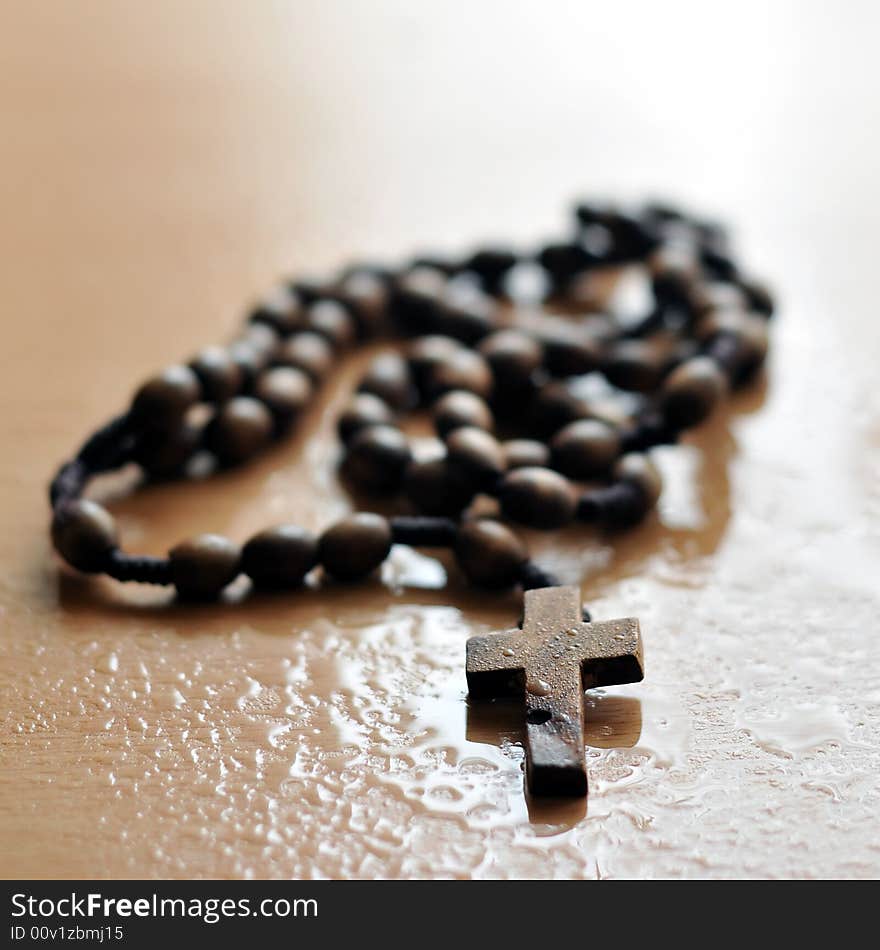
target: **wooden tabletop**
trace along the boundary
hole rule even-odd
[[[0,396],[0,874],[7,877],[336,877],[877,876],[880,859],[875,840],[880,734],[877,687],[880,544],[877,259],[878,212],[877,5],[743,2],[723,24],[709,5],[463,2],[121,3],[5,4],[0,16],[0,293],[3,379]],[[525,538],[542,563],[578,583],[596,618],[639,615],[645,645],[646,681],[588,694],[590,801],[536,805],[523,795],[521,722],[509,709],[467,710],[463,646],[468,636],[511,627],[522,602],[474,594],[430,557],[398,549],[380,581],[224,606],[179,608],[163,594],[75,577],[60,567],[48,546],[46,487],[54,469],[92,429],[125,406],[135,385],[152,372],[230,334],[253,299],[283,275],[320,274],[355,259],[398,261],[418,250],[456,249],[499,237],[529,245],[560,232],[572,197],[611,194],[623,198],[661,196],[732,223],[748,266],[774,284],[781,301],[767,376],[677,447],[656,452],[667,481],[656,518],[613,541],[582,529]],[[352,384],[355,358],[299,435],[249,468],[198,484],[162,486],[130,494],[118,483],[100,486],[131,548],[159,554],[185,535],[211,529],[241,540],[258,527],[288,519],[318,530],[353,504],[337,480],[333,408]]]

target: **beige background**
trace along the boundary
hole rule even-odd
[[[874,3],[741,3],[723,13],[713,4],[303,2],[299,3],[6,3],[0,13],[0,302],[3,333],[0,396],[0,873],[6,876],[600,877],[615,876],[870,876],[878,874],[878,529],[880,525],[877,308],[878,8]],[[646,639],[647,681],[591,697],[590,803],[535,807],[523,798],[518,723],[511,711],[467,716],[462,659],[466,636],[511,624],[517,598],[476,597],[455,580],[444,590],[441,564],[400,549],[380,583],[202,609],[167,606],[163,594],[80,580],[61,571],[47,545],[45,487],[55,466],[152,371],[230,333],[250,300],[280,275],[319,272],[356,257],[394,260],[419,248],[452,248],[497,236],[532,242],[556,232],[573,194],[667,195],[734,222],[744,256],[774,283],[783,301],[767,378],[678,448],[657,453],[668,480],[657,517],[613,545],[583,530],[529,540],[542,562],[577,580],[598,617],[638,613]],[[112,503],[130,548],[159,552],[187,533],[212,529],[243,539],[255,527],[289,518],[319,529],[351,504],[334,477],[337,447],[327,404],[299,437],[246,470],[199,485],[154,488]]]

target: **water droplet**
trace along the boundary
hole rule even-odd
[[[547,696],[551,691],[551,685],[542,679],[537,678],[532,680],[527,681],[526,688],[530,694],[538,696]]]
[[[99,658],[95,665],[95,669],[99,672],[108,673],[117,673],[119,666],[119,661],[116,652],[112,652]]]

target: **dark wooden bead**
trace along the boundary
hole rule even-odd
[[[467,344],[471,345],[482,339],[494,329],[496,324],[493,310],[462,306],[447,306],[442,307],[439,311],[435,326],[436,332],[448,335]]]
[[[587,490],[579,497],[576,512],[578,519],[586,523],[593,524],[601,522],[604,517],[604,508],[603,499],[611,490],[607,487],[593,488]]]
[[[358,387],[359,391],[376,395],[394,409],[401,411],[411,408],[417,400],[417,394],[408,363],[403,357],[394,353],[384,353],[373,359]]]
[[[764,363],[769,349],[769,336],[766,323],[759,318],[749,315],[738,333],[738,341],[742,349],[742,354],[738,377],[742,378],[749,375]]]
[[[480,277],[483,288],[490,294],[496,294],[501,291],[506,275],[518,262],[518,255],[507,248],[487,248],[479,251],[472,255],[464,264],[465,269],[475,273]]]
[[[642,521],[650,509],[647,498],[635,482],[619,481],[608,486],[587,490],[578,501],[577,515],[583,522],[599,524],[611,528],[621,528],[630,527]]]
[[[469,275],[462,275],[449,281],[444,289],[443,295],[435,316],[435,328],[437,332],[470,344],[482,339],[493,330],[496,324],[498,309],[497,303],[482,291],[478,282]]]
[[[257,399],[240,396],[233,399],[221,406],[206,430],[206,445],[213,452],[221,463],[228,465],[238,464],[252,457],[268,443],[273,430],[273,422],[271,414],[265,405]]]
[[[248,389],[262,370],[272,363],[280,345],[281,337],[269,324],[260,323],[250,323],[241,336],[228,347],[229,355],[239,368],[242,375],[242,390]]]
[[[281,344],[275,358],[277,364],[299,369],[307,373],[315,383],[320,382],[330,370],[334,361],[333,348],[324,336],[313,332],[306,331],[295,334]]]
[[[461,348],[452,359],[446,360],[434,366],[427,376],[425,390],[429,398],[436,398],[451,390],[466,390],[474,393],[484,399],[488,399],[492,393],[493,379],[490,367],[482,356],[472,350]]]
[[[355,317],[361,336],[371,339],[384,334],[388,329],[388,308],[390,299],[389,284],[390,276],[378,269],[364,268],[355,268],[344,274],[336,289],[345,300]]]
[[[117,531],[114,519],[102,506],[85,499],[77,499],[66,503],[54,512],[51,528],[51,536],[55,548],[68,564],[84,573],[98,573],[106,567],[110,553],[117,547]]]
[[[254,395],[268,407],[274,418],[277,426],[282,428],[290,424],[308,405],[313,393],[313,385],[310,378],[304,371],[291,367],[282,366],[266,370],[257,378],[254,388]]]
[[[697,356],[682,363],[663,381],[661,401],[664,416],[674,428],[684,428],[693,426],[701,422],[709,415],[720,400],[726,389],[726,379],[716,363],[708,357]]]
[[[640,522],[656,503],[661,490],[660,475],[644,454],[630,453],[620,459],[613,471],[611,484],[585,492],[578,501],[577,514],[581,520],[617,528],[629,527]]]
[[[715,281],[716,282],[699,283],[694,287],[689,299],[689,307],[698,319],[712,312],[720,310],[743,310],[747,301],[745,295],[737,285],[725,282]]]
[[[527,334],[517,330],[505,329],[491,334],[480,343],[479,350],[491,368],[496,387],[501,390],[513,390],[529,384],[534,372],[542,364],[543,352],[541,344]]]
[[[658,470],[651,460],[646,455],[639,453],[628,453],[620,458],[612,471],[612,479],[619,481],[624,481],[637,485],[645,500],[645,510],[647,511],[656,504],[662,489],[662,480]]]
[[[591,407],[585,399],[573,393],[564,382],[552,382],[542,387],[532,405],[532,426],[540,435],[550,436],[569,423],[591,415]]]
[[[649,218],[625,211],[617,210],[606,218],[602,223],[611,238],[611,245],[605,254],[605,259],[612,262],[628,261],[643,258],[654,250],[660,242],[660,235],[654,221]]]
[[[436,333],[442,295],[449,278],[440,269],[429,266],[417,266],[401,275],[395,282],[391,297],[390,308],[393,321],[404,334],[415,334]]]
[[[695,331],[697,338],[705,345],[709,345],[720,336],[731,337],[736,343],[732,358],[732,364],[728,367],[735,382],[748,376],[764,362],[768,351],[769,341],[767,323],[763,318],[737,310],[719,310],[710,313],[697,323]]]
[[[551,449],[554,467],[569,478],[580,480],[590,479],[608,470],[620,452],[621,442],[619,433],[612,427],[606,423],[596,419],[582,419],[571,423],[564,427],[555,435],[551,444]]]
[[[704,271],[718,280],[735,280],[738,275],[737,265],[730,255],[726,240],[718,240],[704,237],[699,248],[700,260]]]
[[[228,349],[217,346],[209,346],[200,351],[190,363],[190,367],[195,373],[201,383],[203,398],[211,402],[220,403],[236,395],[240,390],[244,381],[244,375],[241,368],[233,358]]]
[[[362,392],[354,395],[339,416],[337,426],[340,437],[344,443],[349,442],[360,430],[373,425],[391,425],[394,420],[394,416],[388,405],[382,399],[370,393]]]
[[[738,285],[746,296],[747,303],[750,309],[767,317],[773,316],[775,307],[773,296],[769,288],[757,280],[741,280]]]
[[[609,355],[604,369],[606,377],[614,385],[624,390],[640,392],[650,392],[659,385],[665,365],[665,354],[660,347],[647,341],[639,340],[624,340],[615,345]]]
[[[601,364],[604,346],[595,333],[580,327],[573,326],[569,328],[558,327],[542,333],[541,338],[544,349],[544,366],[552,376],[561,377],[578,376],[594,371]]]
[[[294,525],[283,525],[264,530],[250,539],[242,550],[241,569],[252,581],[256,587],[264,589],[281,589],[299,586],[307,574],[317,563],[318,547],[318,538],[309,531]]]
[[[415,382],[421,394],[426,392],[430,378],[436,367],[448,361],[455,359],[464,349],[459,342],[448,337],[437,335],[420,336],[407,347],[406,356]]]
[[[581,226],[586,227],[597,225],[607,226],[612,221],[619,211],[618,205],[605,200],[591,199],[578,202],[574,208],[574,214],[577,221]]]
[[[404,481],[404,489],[408,497],[419,512],[431,515],[455,516],[468,507],[473,498],[474,492],[468,481],[451,465],[445,456],[426,460],[416,460],[411,462],[406,471]]]
[[[505,470],[505,458],[499,442],[489,432],[473,427],[461,427],[452,431],[446,440],[447,451],[450,464],[467,482],[477,489],[484,489],[492,486]]]
[[[197,375],[187,366],[175,365],[169,367],[160,374],[143,384],[136,393],[131,406],[131,414],[133,422],[140,427],[172,428],[178,425],[183,416],[201,397],[201,388]]]
[[[349,444],[344,464],[345,473],[358,487],[375,492],[388,492],[397,490],[401,484],[405,470],[411,459],[411,452],[407,438],[400,430],[391,425],[374,425],[362,429],[354,435]]]
[[[281,336],[277,331],[267,324],[259,323],[248,324],[238,341],[243,342],[254,348],[263,360],[263,366],[273,356],[281,340]]]
[[[538,256],[538,260],[552,277],[554,286],[557,291],[562,291],[575,276],[593,266],[596,262],[595,256],[579,241],[549,244],[542,249]]]
[[[262,346],[256,345],[247,339],[240,339],[232,343],[228,349],[230,357],[240,371],[242,378],[242,389],[250,386],[262,370],[268,365],[269,355]]]
[[[133,459],[153,478],[165,478],[179,474],[198,448],[201,438],[201,428],[184,421],[174,430],[146,430],[139,434],[133,452]]]
[[[607,245],[602,241],[604,263],[617,263],[642,262],[667,239],[680,236],[678,230],[668,233],[675,223],[662,226],[655,219],[629,212],[617,212],[602,228],[610,238]]]
[[[620,433],[622,453],[637,452],[643,452],[659,445],[676,443],[680,432],[670,425],[659,410],[653,407],[648,407],[631,416],[616,427]]]
[[[690,298],[694,287],[700,281],[700,272],[699,259],[694,247],[688,242],[669,242],[663,244],[653,252],[648,262],[655,296],[658,301],[670,303],[686,302]]]
[[[499,522],[492,520],[476,520],[463,523],[460,528],[455,548],[455,557],[460,568],[470,582],[483,587],[499,589],[511,586],[518,581],[522,568],[528,557],[525,547],[515,534]]]
[[[249,319],[251,323],[266,325],[282,336],[286,336],[303,326],[304,320],[303,302],[299,295],[289,287],[279,287],[257,306],[252,312]]]
[[[576,496],[568,479],[551,469],[536,467],[525,467],[506,473],[500,485],[498,495],[502,510],[507,517],[527,526],[546,530],[559,528],[568,523],[574,518],[576,507]]]
[[[388,556],[392,543],[392,533],[388,520],[380,515],[369,513],[357,513],[339,522],[326,531],[320,539],[318,557],[325,570],[332,576],[340,580],[347,581],[359,579],[373,572]]]
[[[306,329],[322,336],[337,350],[342,350],[351,346],[355,341],[357,335],[355,323],[351,315],[344,305],[335,300],[327,299],[315,302],[307,308],[305,324]]]
[[[740,307],[723,307],[708,311],[695,321],[694,334],[697,340],[704,344],[709,342],[716,336],[721,334],[738,336],[745,335],[749,323],[753,322],[763,327],[766,333],[766,322],[750,315]]]
[[[545,444],[536,440],[524,439],[514,439],[502,442],[502,449],[506,462],[506,469],[511,470],[526,467],[545,467],[549,465],[550,459],[550,451]]]
[[[172,580],[180,597],[187,599],[213,599],[238,575],[240,568],[240,551],[237,545],[226,538],[215,534],[201,534],[178,545],[169,552]]]
[[[438,433],[442,438],[455,429],[464,426],[471,426],[491,432],[495,424],[492,414],[484,400],[471,392],[460,390],[446,393],[437,400],[432,408],[433,422]]]

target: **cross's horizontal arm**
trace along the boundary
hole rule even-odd
[[[469,695],[473,698],[492,698],[522,695],[524,687],[524,674],[523,639],[521,630],[511,630],[505,632],[470,638],[466,647],[466,670]]]
[[[564,637],[570,650],[580,658],[584,688],[608,686],[641,681],[644,675],[643,649],[638,619],[632,618],[622,618],[608,621],[577,624],[566,631]]]

